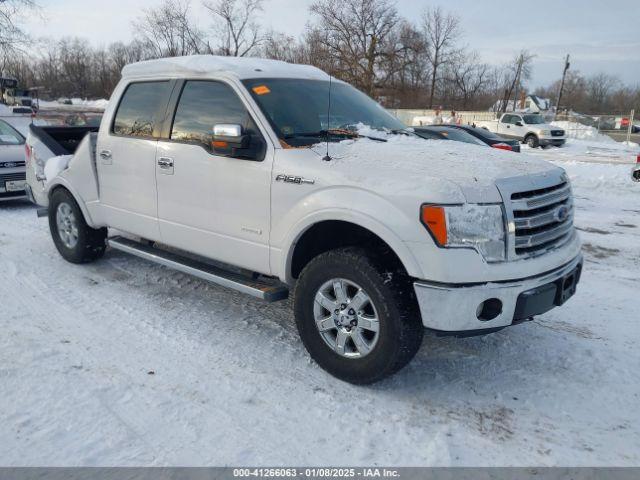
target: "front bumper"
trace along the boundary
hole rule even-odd
[[[0,202],[7,201],[18,200],[27,198],[26,194],[23,192],[13,192],[9,194],[0,194]]]
[[[566,142],[566,138],[558,137],[553,137],[549,138],[539,138],[539,145],[543,146],[547,146],[551,145],[554,146],[559,147],[565,144]]]
[[[574,294],[579,281],[583,262],[582,255],[578,255],[571,261],[563,266],[543,274],[519,280],[478,284],[453,285],[432,283],[421,281],[414,282],[414,286],[424,327],[446,333],[455,333],[491,331],[505,327],[543,313],[563,303]]]

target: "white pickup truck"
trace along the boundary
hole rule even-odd
[[[402,368],[419,349],[425,327],[445,335],[465,336],[488,333],[527,320],[565,302],[575,292],[582,266],[580,242],[573,226],[573,201],[569,179],[561,168],[525,156],[516,162],[510,154],[468,144],[420,139],[365,94],[313,67],[268,60],[197,56],[142,62],[125,67],[97,133],[88,133],[68,162],[51,159],[60,167],[42,170],[45,147],[32,129],[28,139],[28,192],[34,201],[47,209],[51,234],[59,253],[70,262],[81,263],[100,259],[108,246],[267,300],[282,300],[292,291],[297,329],[312,358],[333,375],[353,383],[372,383]]]
[[[532,148],[551,146],[560,147],[566,143],[565,131],[545,122],[544,118],[540,114],[514,113],[504,113],[499,120],[477,122],[476,126],[481,127],[505,137],[518,140]]]

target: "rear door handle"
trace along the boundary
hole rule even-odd
[[[160,172],[161,173],[171,175],[174,173],[174,160],[168,157],[159,157],[157,161],[157,165],[159,166]]]
[[[112,154],[110,150],[102,150],[99,155],[100,155],[103,164],[112,164]]]

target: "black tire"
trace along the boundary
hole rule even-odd
[[[295,288],[294,308],[297,327],[302,341],[312,358],[324,369],[339,379],[355,384],[367,384],[376,382],[400,370],[415,356],[421,345],[424,331],[411,281],[401,267],[390,268],[384,258],[369,250],[353,247],[348,247],[321,254],[309,262],[302,271]],[[365,290],[375,307],[379,321],[378,341],[368,354],[360,358],[347,358],[338,354],[323,339],[315,322],[314,313],[315,296],[322,285],[334,278],[341,278],[355,283]]]
[[[539,142],[538,137],[534,134],[529,134],[525,139],[525,143],[531,148],[538,148],[539,144]]]
[[[88,226],[80,209],[77,203],[71,194],[65,188],[58,188],[52,194],[50,199],[48,211],[49,225],[53,241],[58,251],[64,259],[72,263],[79,264],[92,262],[103,256],[106,248],[107,228],[94,229]],[[60,232],[57,221],[58,209],[63,204],[69,207],[74,219],[77,230],[77,242],[72,246],[66,245]]]

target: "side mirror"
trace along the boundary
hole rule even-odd
[[[523,122],[521,121],[517,121],[515,125],[520,127],[524,126]]]
[[[637,166],[632,169],[632,179],[637,182],[640,182],[640,165]]]
[[[245,156],[236,150],[243,149],[247,149],[250,144],[250,135],[243,135],[242,126],[235,124],[218,124],[213,127],[213,135],[212,146],[215,153],[230,156]]]

